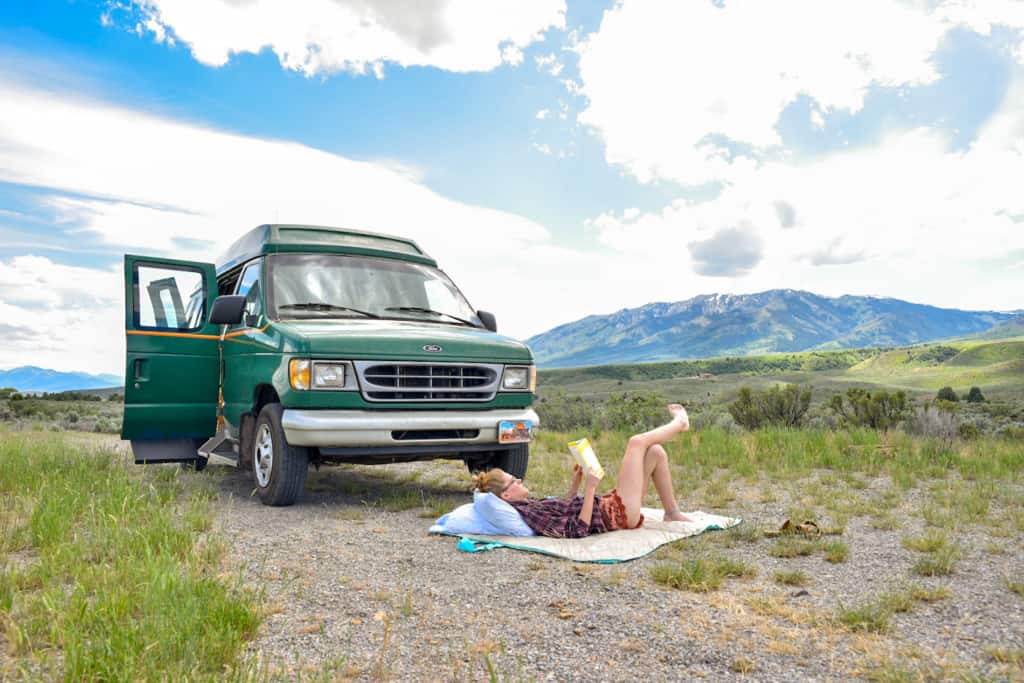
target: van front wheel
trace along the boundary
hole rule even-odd
[[[291,446],[287,442],[281,423],[283,409],[277,402],[265,406],[260,412],[255,425],[255,434],[252,444],[252,462],[254,479],[259,497],[264,504],[274,506],[287,506],[293,504],[303,491],[308,470],[308,448]]]

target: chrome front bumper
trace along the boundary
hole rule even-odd
[[[498,423],[503,420],[516,421],[530,420],[535,429],[539,424],[539,417],[533,409],[509,409],[478,411],[378,411],[285,409],[282,418],[282,424],[287,440],[292,445],[322,447],[398,446],[461,444],[498,444]],[[438,431],[445,430],[478,430],[478,434],[471,438],[394,438],[393,433],[420,430]]]

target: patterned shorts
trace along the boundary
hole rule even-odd
[[[644,518],[641,513],[639,520],[635,526],[631,527],[628,524],[626,509],[623,502],[615,489],[609,493],[600,497],[598,502],[600,511],[606,527],[609,531],[614,530],[638,528],[643,525]]]

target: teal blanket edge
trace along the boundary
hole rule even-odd
[[[718,531],[727,528],[712,523],[696,534],[676,539],[669,539],[655,545],[647,551],[628,558],[588,559],[579,559],[569,557],[524,543],[510,543],[491,538],[448,532],[436,532],[442,535],[450,536],[459,538],[457,550],[468,553],[479,553],[502,547],[541,554],[582,563],[614,564],[632,561],[647,556],[662,546],[697,536],[709,531]],[[743,519],[738,519],[729,528],[742,524]],[[531,537],[523,537],[524,541]]]

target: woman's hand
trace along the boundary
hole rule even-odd
[[[592,493],[596,490],[599,483],[601,479],[593,470],[588,470],[586,477],[586,486],[585,490]]]

